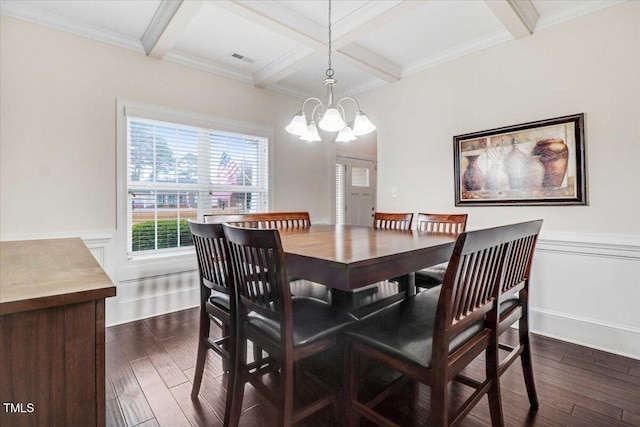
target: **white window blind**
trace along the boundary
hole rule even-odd
[[[215,212],[235,213],[268,211],[268,142],[267,138],[151,119],[145,115],[126,114],[127,142],[127,224],[128,255],[173,250],[193,244],[186,219],[202,219],[203,214]]]

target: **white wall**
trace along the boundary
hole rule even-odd
[[[359,96],[359,101],[378,125],[378,206],[381,211],[465,212],[469,214],[469,229],[540,218],[545,220],[535,262],[532,294],[533,328],[539,332],[640,358],[640,65],[640,2],[631,1],[535,33],[531,37],[502,44],[436,67]],[[589,205],[558,207],[454,207],[453,154],[452,136],[581,112],[585,113]],[[391,187],[399,187],[398,198],[391,198]]]
[[[117,251],[123,250],[116,238],[116,99],[120,98],[267,126],[273,128],[272,155],[274,176],[272,210],[308,210],[314,223],[331,221],[333,161],[331,145],[326,143],[306,144],[287,134],[283,127],[299,108],[300,100],[166,61],[159,61],[138,53],[2,15],[0,25],[0,239],[5,240],[67,236],[82,236],[118,286],[118,296],[107,302],[107,323],[117,323],[197,304],[197,286],[193,272],[195,261],[187,267],[182,263],[174,265],[147,264],[132,270],[118,265]]]
[[[640,211],[640,100],[640,2],[631,1],[539,32],[530,38],[498,45],[358,96],[359,101],[378,128],[379,210],[404,211],[469,212],[469,229],[535,218],[546,219],[534,266],[533,326],[537,331],[640,358],[640,223],[637,218]],[[194,272],[179,265],[146,265],[125,274],[114,260],[119,247],[115,238],[116,214],[115,99],[121,98],[270,126],[274,129],[274,210],[310,210],[313,222],[325,222],[331,219],[333,152],[360,150],[326,144],[301,144],[281,130],[300,105],[296,99],[101,43],[4,16],[0,19],[0,239],[81,235],[118,286],[118,296],[107,301],[108,325],[185,307],[198,302]],[[453,207],[452,135],[581,112],[586,113],[586,130],[589,207]],[[399,187],[398,198],[391,198],[391,187]]]

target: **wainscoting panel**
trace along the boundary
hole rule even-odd
[[[532,332],[638,359],[640,358],[640,236],[612,236],[560,233],[552,235],[541,235],[534,260],[532,275],[530,304]]]
[[[531,296],[531,329],[536,333],[630,357],[640,359],[640,236],[567,233],[543,233],[539,240],[533,266]],[[199,288],[195,257],[175,263],[156,263],[138,268],[124,268],[119,265],[118,248],[115,229],[75,234],[3,236],[3,240],[23,240],[80,236],[117,287],[117,296],[106,299],[106,325],[110,326],[197,306],[199,301]]]
[[[141,278],[136,280],[123,281],[118,283],[118,296],[108,300],[106,318],[107,325],[112,325],[124,323],[196,306],[199,304],[199,283],[198,272],[194,271],[182,272]]]

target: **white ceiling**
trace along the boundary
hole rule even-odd
[[[327,24],[328,1],[324,0],[70,0],[0,0],[1,13],[142,52],[160,60],[169,60],[299,97],[323,96],[325,90],[322,84],[327,66],[328,39]],[[613,0],[332,0],[332,64],[338,83],[335,89],[336,96],[353,95],[368,89],[395,81],[432,66],[505,41],[527,37],[541,29],[622,2]],[[235,53],[246,57],[240,60],[231,56]]]

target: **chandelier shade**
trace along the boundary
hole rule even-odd
[[[330,106],[325,112],[322,119],[319,124],[319,127],[324,130],[330,132],[340,131],[341,129],[345,127],[345,123],[341,116],[340,112],[338,110],[335,106]]]
[[[299,111],[292,119],[290,123],[286,126],[285,130],[290,133],[298,136],[302,136],[307,130],[307,125],[306,116],[303,111]]]
[[[311,121],[309,125],[307,126],[305,131],[300,137],[301,140],[308,141],[310,142],[321,141],[321,139],[319,135],[317,127],[314,121]]]
[[[370,122],[368,118],[362,111],[358,111],[355,116],[353,130],[353,134],[357,136],[364,135],[369,133],[376,129],[375,125]]]
[[[327,89],[327,100],[324,104],[320,99],[313,97],[305,99],[300,110],[285,128],[287,132],[300,137],[301,140],[310,141],[321,141],[315,121],[319,119],[318,127],[327,132],[339,132],[336,141],[348,141],[356,139],[356,136],[364,135],[371,132],[376,128],[362,111],[356,99],[348,96],[342,98],[334,104],[333,95],[333,87],[338,81],[333,78],[334,72],[331,66],[332,39],[331,26],[331,0],[329,0],[328,15],[328,68],[325,73],[326,77],[323,82]],[[343,103],[349,100],[355,103],[356,111],[352,129],[348,126]],[[307,118],[304,109],[308,102],[316,103],[309,117],[310,121],[307,125]]]
[[[354,134],[352,129],[347,125],[345,125],[345,127],[339,131],[338,135],[336,139],[337,142],[348,142],[354,140],[358,139],[357,138]]]

